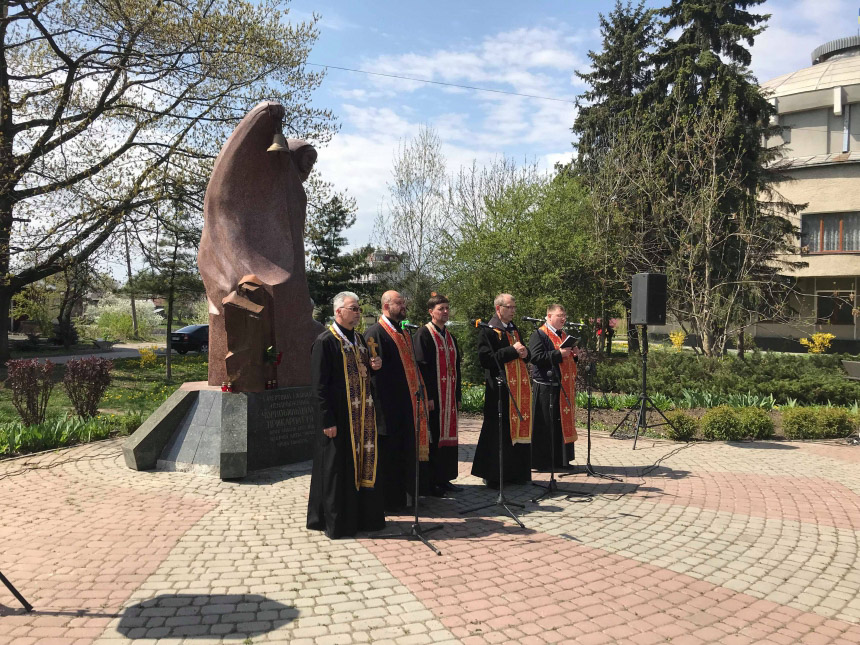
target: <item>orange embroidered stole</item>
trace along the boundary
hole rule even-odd
[[[419,389],[419,383],[426,394],[421,376],[418,370],[411,343],[406,340],[404,333],[397,332],[383,315],[379,321],[381,326],[392,339],[397,346],[401,363],[405,373],[409,390],[412,395],[413,420],[414,426],[418,428],[418,439],[419,461],[429,461],[429,445],[428,418],[426,412],[426,408],[419,410],[417,400],[413,394]]]
[[[438,397],[439,427],[439,446],[454,446],[458,445],[457,430],[457,406],[456,393],[457,375],[456,371],[457,361],[457,350],[452,336],[448,333],[442,336],[431,321],[426,326],[434,342],[436,350],[436,373]]]
[[[377,445],[377,434],[375,416],[368,369],[366,364],[367,350],[363,345],[360,334],[355,334],[356,344],[352,343],[337,330],[332,324],[329,329],[339,342],[343,360],[344,376],[348,394],[350,415],[349,426],[354,468],[356,491],[362,487],[371,488],[375,485]]]
[[[511,438],[513,444],[524,443],[531,443],[532,426],[530,413],[532,408],[532,394],[527,366],[524,360],[519,357],[504,364],[505,374],[510,391],[509,406],[509,414]],[[518,329],[512,332],[496,329],[497,334],[506,333],[510,345],[521,341]],[[522,416],[522,420],[517,413],[517,406]]]
[[[561,377],[561,382],[567,394],[567,398],[560,392],[559,403],[563,439],[565,444],[572,443],[578,439],[575,424],[575,394],[577,370],[577,363],[571,358],[562,361],[558,366]],[[540,329],[552,342],[555,349],[559,349],[561,344],[568,334],[562,330],[563,337],[559,337],[556,333],[549,330],[545,324]]]

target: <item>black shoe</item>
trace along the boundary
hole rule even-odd
[[[440,486],[445,490],[452,492],[461,492],[465,489],[450,482],[446,482]]]
[[[444,497],[446,493],[446,489],[440,485],[433,485],[426,495],[430,496],[440,498]]]

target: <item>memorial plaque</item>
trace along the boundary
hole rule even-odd
[[[318,426],[317,409],[313,387],[290,387],[254,393],[247,393],[248,401],[247,433],[248,469],[255,470],[312,459],[314,440]]]

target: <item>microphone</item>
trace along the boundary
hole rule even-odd
[[[528,322],[539,323],[543,324],[545,321],[544,319],[536,318],[535,317],[523,316],[522,319],[523,320]]]
[[[406,329],[417,330],[419,326],[411,323],[404,322],[401,322],[401,328]]]
[[[475,326],[475,328],[483,327],[490,328],[489,324],[486,323],[481,320],[483,319],[476,319],[469,322]]]
[[[567,327],[578,329],[584,328],[586,326],[584,323],[580,323],[566,322],[565,325]]]

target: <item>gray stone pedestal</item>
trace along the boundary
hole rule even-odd
[[[241,479],[250,471],[307,460],[312,457],[317,413],[311,387],[292,387],[253,393],[226,393],[204,383],[186,383],[156,410],[128,440],[123,447],[126,464],[135,470],[150,470],[187,471],[218,476],[222,479]]]

